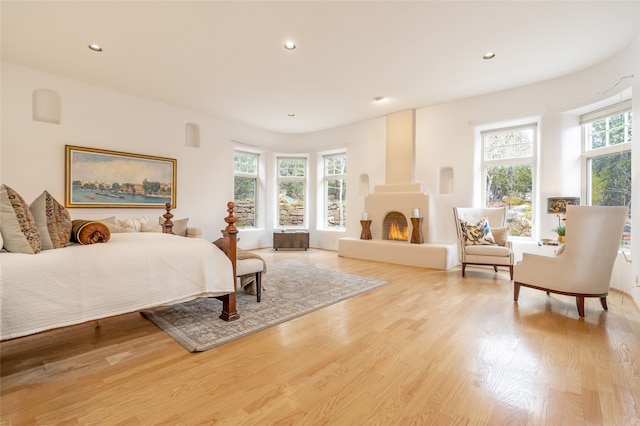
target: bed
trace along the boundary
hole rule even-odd
[[[113,233],[107,243],[72,246],[30,254],[4,252],[0,254],[1,340],[11,339],[43,331],[164,305],[177,303],[200,297],[218,297],[223,303],[221,318],[226,321],[237,320],[235,277],[236,239],[237,231],[233,214],[234,203],[228,203],[227,227],[223,231],[223,251],[207,240],[200,238],[188,238],[171,235],[171,216],[168,210],[162,233]]]

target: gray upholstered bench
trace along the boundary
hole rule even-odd
[[[236,260],[236,275],[238,278],[249,275],[255,275],[255,283],[257,302],[261,302],[261,296],[262,290],[261,279],[263,271],[265,268],[265,264],[261,258],[255,258],[251,257],[253,258],[239,259]]]

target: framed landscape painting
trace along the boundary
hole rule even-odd
[[[176,187],[177,163],[175,159],[66,145],[65,166],[65,207],[77,207],[164,208],[167,202],[176,208]]]

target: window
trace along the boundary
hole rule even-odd
[[[234,191],[235,215],[237,219],[236,226],[241,227],[256,227],[256,211],[258,180],[258,173],[259,155],[257,154],[238,151],[234,151]]]
[[[583,166],[585,181],[586,205],[615,206],[625,206],[629,208],[629,216],[623,231],[621,247],[630,247],[631,241],[631,197],[632,183],[631,160],[632,118],[631,102],[627,101],[582,116],[584,143]]]
[[[324,219],[325,227],[329,229],[344,229],[346,226],[346,180],[347,174],[346,153],[329,155],[324,156]]]
[[[305,227],[305,219],[306,213],[305,209],[306,187],[306,158],[277,158],[278,176],[278,227]]]
[[[507,228],[509,236],[531,237],[533,232],[532,226],[533,198],[533,186],[536,161],[536,124],[492,130],[482,132],[482,159],[484,203],[486,207],[507,207]]]

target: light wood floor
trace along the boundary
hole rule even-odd
[[[609,295],[609,312],[603,312],[597,299],[586,301],[586,318],[578,320],[575,299],[522,288],[518,305],[512,299],[513,288],[506,272],[470,267],[464,280],[458,269],[446,272],[342,258],[330,251],[276,252],[267,249],[259,251],[269,263],[291,261],[390,281],[389,285],[203,353],[191,354],[137,313],[103,320],[99,329],[89,323],[2,343],[1,350],[1,425],[60,424],[134,425],[138,424],[309,425],[502,425],[640,425],[640,313],[631,300],[616,292]]]

